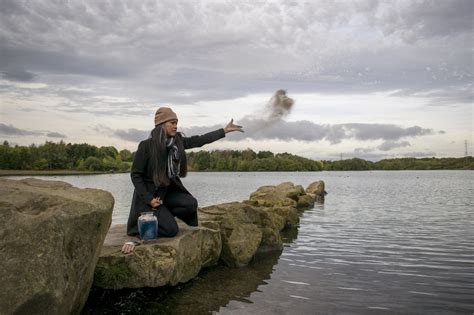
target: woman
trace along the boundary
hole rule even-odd
[[[160,236],[174,237],[178,232],[178,225],[173,217],[178,217],[190,226],[198,226],[197,209],[197,201],[182,184],[180,177],[185,177],[187,173],[187,162],[184,150],[190,148],[199,147],[225,137],[226,133],[234,131],[243,131],[241,126],[233,124],[233,120],[224,128],[200,136],[186,137],[177,131],[178,120],[176,114],[169,107],[160,107],[155,114],[155,127],[151,132],[151,137],[146,140],[140,142],[133,161],[131,172],[131,178],[135,187],[127,227],[127,234],[133,236],[138,235],[137,219],[142,212],[153,212],[158,219],[158,232]],[[122,249],[124,253],[132,252],[137,242],[126,242]]]

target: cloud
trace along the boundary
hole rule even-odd
[[[358,148],[351,152],[343,152],[342,155],[343,159],[358,158],[371,161],[378,161],[383,159],[400,158],[415,158],[432,157],[436,156],[436,153],[432,151],[418,151],[414,152],[390,154],[382,152],[373,152],[372,153],[370,149],[369,152],[365,152],[359,148]],[[335,160],[339,160],[341,155],[334,155],[329,158]]]
[[[113,132],[113,136],[127,141],[136,142],[147,139],[151,131],[147,131],[139,130],[131,128],[132,129],[122,130],[117,130]]]
[[[285,141],[297,140],[306,141],[317,141],[324,140],[328,141],[332,144],[336,144],[346,139],[369,140],[390,140],[394,141],[402,138],[429,135],[434,133],[433,129],[422,128],[418,126],[407,127],[407,128],[390,124],[374,124],[354,123],[327,125],[318,124],[308,121],[300,121],[292,122],[280,121],[270,124],[266,120],[245,118],[238,121],[242,125],[246,133],[241,133],[229,135],[227,141],[237,141],[246,138],[257,140],[273,139]],[[207,131],[220,128],[220,124],[212,127],[192,127],[183,129],[185,134],[201,134]]]
[[[36,79],[63,84],[73,79],[85,83],[97,82],[126,87],[128,93],[148,100],[166,102],[191,102],[239,97],[254,93],[272,93],[275,89],[283,86],[295,93],[315,92],[322,93],[361,93],[396,90],[406,93],[438,91],[432,98],[448,105],[453,101],[468,100],[472,95],[472,52],[466,42],[472,41],[472,0],[452,1],[382,2],[367,0],[345,3],[323,2],[303,2],[289,3],[285,1],[257,2],[215,2],[163,1],[147,2],[114,1],[113,4],[94,1],[64,3],[60,5],[46,1],[5,0],[2,4],[0,19],[2,46],[1,71],[10,79],[31,80],[36,73]]]
[[[226,141],[239,141],[247,138],[255,140],[276,140],[287,141],[298,140],[308,142],[326,140],[332,144],[336,144],[349,139],[353,139],[365,141],[380,140],[387,140],[377,148],[386,152],[392,148],[408,146],[408,141],[395,142],[401,138],[422,136],[434,134],[434,130],[414,126],[406,128],[390,124],[367,124],[355,123],[328,125],[322,125],[307,121],[301,121],[291,122],[281,121],[269,123],[268,121],[261,119],[253,119],[243,118],[238,123],[244,126],[245,133],[240,133],[236,132],[228,135]],[[145,139],[149,136],[150,131],[134,129],[129,129],[125,130],[116,130],[112,132],[113,136],[124,140],[136,142]],[[221,125],[205,126],[184,128],[180,129],[186,136],[198,135],[222,128],[222,124]]]
[[[412,145],[407,141],[398,141],[387,140],[389,141],[385,141],[381,144],[375,147],[357,148],[354,149],[354,153],[359,154],[365,154],[373,152],[377,150],[382,151],[389,151],[398,148],[406,147]]]
[[[67,136],[63,134],[56,132],[50,132],[46,133],[47,138],[48,137],[57,138],[67,138]]]
[[[393,149],[398,148],[410,146],[410,143],[407,141],[402,141],[398,142],[394,141],[386,141],[381,144],[382,145],[377,146],[377,150],[378,149],[382,151],[389,151]]]
[[[45,131],[34,131],[30,130],[20,129],[11,125],[7,125],[3,123],[0,123],[0,134],[2,134],[8,136],[21,136],[42,135],[47,137],[58,138],[67,138],[67,136],[63,134],[57,132]]]
[[[11,136],[17,136],[36,135],[40,135],[43,133],[41,132],[25,130],[24,130],[17,128],[12,125],[7,125],[3,123],[0,123],[0,134]]]
[[[29,82],[33,81],[36,76],[37,75],[33,73],[23,70],[17,69],[13,70],[10,70],[0,71],[1,77],[7,80],[25,82]]]
[[[434,37],[445,37],[465,33],[470,34],[472,30],[472,13],[474,9],[474,3],[469,0],[458,0],[449,2],[443,1],[431,1],[423,1],[403,3],[401,1],[399,6],[395,6],[394,11],[384,11],[376,18],[386,34],[395,34],[400,36],[406,40],[412,42],[416,40],[425,40]]]

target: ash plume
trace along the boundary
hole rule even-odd
[[[294,100],[286,95],[286,90],[281,89],[276,91],[269,101],[266,106],[267,117],[266,117],[269,122],[277,121],[281,119],[289,114],[294,104]]]

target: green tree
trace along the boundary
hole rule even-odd
[[[103,146],[98,149],[98,152],[96,156],[99,158],[111,157],[114,158],[118,155],[118,152],[116,148],[112,146]]]
[[[120,151],[119,154],[121,161],[127,162],[131,162],[132,160],[132,154],[129,150],[125,149],[124,149]]]
[[[83,163],[83,165],[82,167],[87,170],[94,171],[100,171],[104,170],[104,166],[103,166],[101,161],[99,158],[91,156],[92,157],[88,157]]]
[[[210,168],[211,160],[210,153],[206,151],[198,151],[194,156],[193,166],[195,170],[200,171],[207,170]]]
[[[250,149],[245,149],[247,150],[242,151],[242,159],[247,160],[254,160],[257,156],[257,155],[254,151]]]
[[[257,154],[257,158],[262,159],[266,158],[270,158],[274,157],[274,154],[272,152],[268,151],[259,151]]]

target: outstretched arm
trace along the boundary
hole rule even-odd
[[[242,126],[233,124],[233,118],[225,128],[221,128],[212,132],[200,136],[184,137],[183,140],[184,148],[187,149],[198,147],[211,143],[220,139],[224,137],[226,133],[234,131],[239,131],[243,132]]]

